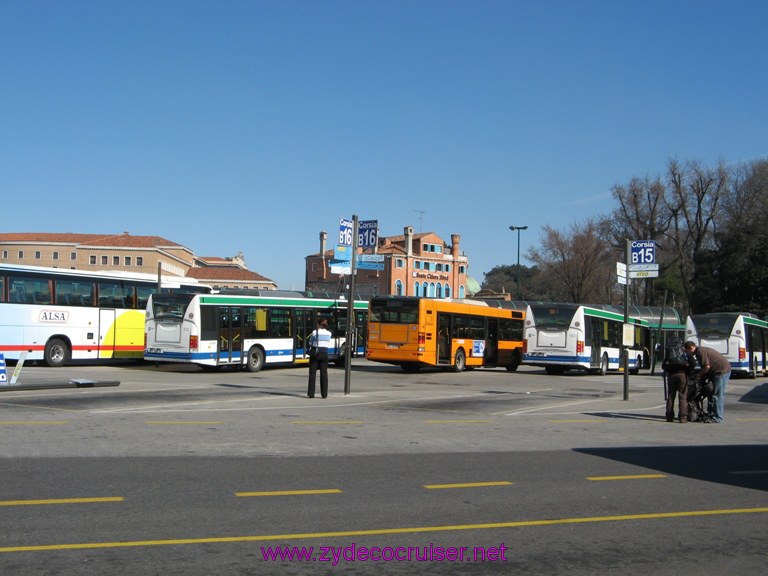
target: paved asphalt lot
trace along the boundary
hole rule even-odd
[[[255,374],[242,371],[207,371],[179,365],[72,366],[57,370],[26,365],[19,383],[37,389],[0,391],[0,573],[7,574],[95,575],[100,574],[448,574],[672,574],[679,575],[763,574],[765,566],[765,521],[768,510],[768,379],[734,379],[729,383],[724,424],[681,424],[665,422],[661,376],[630,376],[629,400],[623,400],[623,376],[572,374],[556,377],[524,365],[516,374],[500,370],[405,374],[394,368],[355,359],[349,396],[343,394],[344,370],[331,369],[331,397],[306,399],[306,368],[268,369]],[[481,548],[496,555],[486,562],[374,562],[342,560],[323,563],[317,552],[321,545],[338,548],[432,546]],[[316,546],[312,561],[264,560],[263,545]],[[55,388],[74,379],[120,383],[115,387]]]

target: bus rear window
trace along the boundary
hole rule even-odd
[[[541,306],[531,308],[535,321],[537,327],[548,328],[546,327],[557,328],[569,328],[576,308],[565,308],[557,306]]]
[[[395,324],[413,324],[418,322],[418,314],[419,304],[417,299],[401,299],[373,298],[370,304],[370,321],[375,322]]]
[[[699,317],[693,316],[692,319],[696,328],[697,333],[699,337],[707,338],[720,337],[728,337],[732,331],[735,321],[735,317],[731,315],[708,315]]]
[[[153,316],[156,320],[167,321],[181,321],[188,306],[194,296],[191,294],[180,294],[176,295],[170,295],[154,296],[152,302],[152,310]]]

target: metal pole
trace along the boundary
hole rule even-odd
[[[516,283],[516,300],[520,300],[520,230],[527,230],[529,226],[509,226],[509,229],[513,231],[517,231],[517,260]]]
[[[626,239],[626,251],[625,258],[627,274],[626,283],[624,287],[624,323],[626,326],[629,322],[628,306],[629,308],[629,294],[631,247],[630,240]],[[623,346],[623,360],[624,364],[623,383],[623,400],[629,400],[629,380],[628,357],[629,352],[627,346]]]
[[[358,216],[353,214],[353,227],[352,252],[350,258],[350,288],[348,301],[347,324],[345,355],[345,371],[344,394],[349,396],[351,387],[351,368],[352,348],[355,344],[355,316],[354,305],[356,270],[357,251],[358,245]]]

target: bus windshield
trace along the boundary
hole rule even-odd
[[[732,315],[709,314],[705,316],[692,316],[698,334],[700,338],[726,338],[731,334],[736,318]]]
[[[536,326],[540,328],[566,328],[570,326],[575,310],[576,309],[572,307],[552,306],[530,306],[535,320]]]
[[[370,321],[388,324],[413,324],[418,322],[419,303],[418,299],[399,299],[373,298],[370,303]]]
[[[180,294],[170,295],[166,294],[153,296],[152,305],[152,310],[153,316],[156,320],[165,321],[182,321],[185,311],[195,295],[194,294]]]

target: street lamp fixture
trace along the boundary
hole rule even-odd
[[[517,231],[517,269],[516,292],[516,299],[519,300],[520,298],[520,230],[527,230],[529,226],[509,226],[510,231]]]

